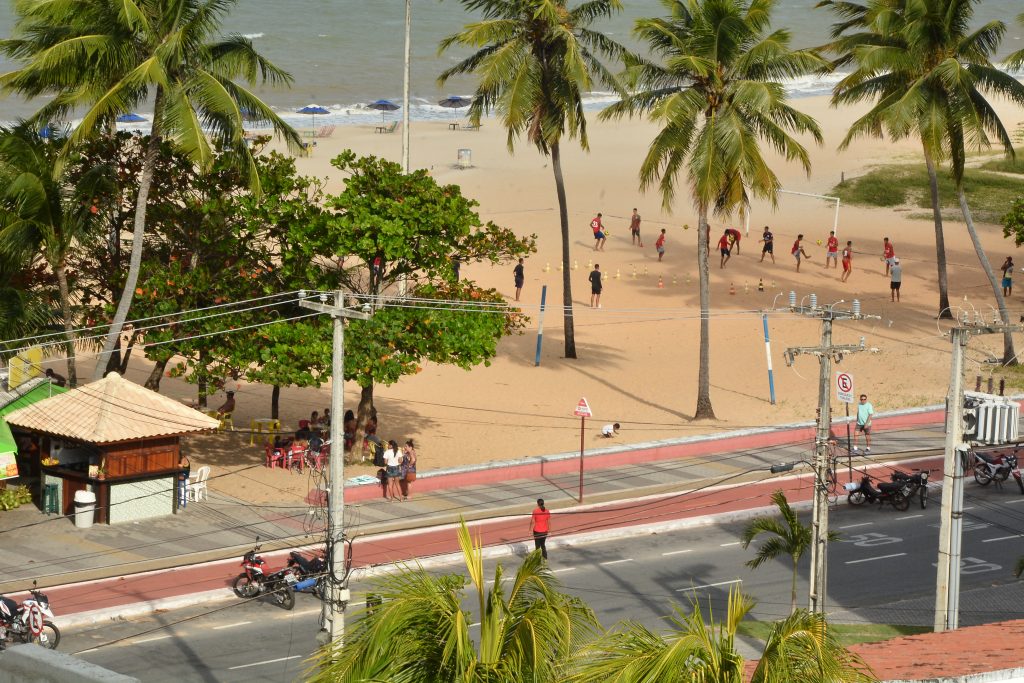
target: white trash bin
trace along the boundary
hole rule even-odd
[[[75,525],[79,528],[91,528],[93,525],[96,506],[96,494],[86,490],[76,491],[74,498],[75,512]]]
[[[457,155],[457,166],[462,169],[472,168],[472,150],[467,148],[459,148]]]

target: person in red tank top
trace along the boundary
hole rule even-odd
[[[533,512],[531,518],[530,527],[535,543],[535,550],[540,550],[544,559],[548,557],[545,544],[550,530],[550,519],[551,515],[550,511],[546,509],[544,500],[540,497],[537,501],[537,507]]]

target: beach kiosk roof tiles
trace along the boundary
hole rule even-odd
[[[177,509],[179,476],[180,435],[215,429],[219,421],[174,400],[126,380],[116,373],[110,373],[103,379],[43,400],[10,413],[6,417],[9,424],[32,435],[38,453],[43,488],[55,487],[44,498],[59,501],[58,510],[66,516],[75,511],[74,497],[77,492],[85,490],[96,494],[96,514],[99,522],[117,523],[170,514]]]
[[[29,430],[84,443],[106,444],[198,432],[218,427],[219,421],[167,397],[124,379],[118,373],[110,373],[104,378],[10,413],[5,417],[10,424]]]

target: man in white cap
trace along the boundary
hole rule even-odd
[[[894,302],[900,302],[900,292],[902,277],[902,268],[899,257],[894,257],[890,272],[891,281],[890,285],[891,289],[891,300]]]

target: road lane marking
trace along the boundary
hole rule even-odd
[[[720,547],[725,547],[736,546],[741,545],[742,542],[737,541],[737,542],[724,543],[720,544]]]
[[[972,510],[975,509],[975,506],[969,506],[961,508],[964,511]]]
[[[898,518],[898,519],[902,520],[918,518],[925,516],[922,514],[914,514],[916,515],[903,516]]]
[[[627,558],[623,559],[608,561],[598,563],[602,566],[607,566],[634,561],[633,558]]]
[[[1020,538],[1024,535],[1020,534],[1005,536],[1001,537],[986,539],[982,540],[983,543],[994,542],[1013,539]]]
[[[687,553],[692,552],[692,549],[684,549],[686,550],[680,550],[667,552],[663,552],[661,556],[669,556]]]
[[[907,555],[905,553],[897,553],[888,555],[869,558],[864,558],[845,562],[847,564],[851,564],[860,563],[878,560],[887,559],[898,557]]]
[[[575,567],[565,567],[567,568],[562,568],[554,570],[552,570],[552,574],[567,572],[576,570],[575,569]]]
[[[1024,502],[1024,499],[1015,499],[1017,500],[1006,501],[1005,505],[1006,504],[1015,504],[1019,503]]]
[[[738,583],[742,583],[741,579],[732,580],[701,585],[678,589],[676,589],[676,592],[681,592],[693,590],[693,591],[701,589],[734,584]]]
[[[872,522],[864,522],[866,523],[861,523],[842,526],[839,527],[839,529],[847,529],[854,528],[871,525],[874,523]]]
[[[296,612],[286,612],[279,614],[277,618],[289,618],[298,617],[315,614],[319,614],[323,611],[320,607]],[[349,602],[348,606],[355,606],[355,603]]]
[[[132,644],[139,644],[157,641],[174,637],[173,635],[163,635],[139,640],[132,641],[131,645]]]
[[[250,621],[245,621],[241,622],[236,622],[236,623],[212,627],[212,630],[220,630],[232,628],[247,625],[253,623]]]
[[[281,662],[302,657],[306,655],[294,655],[291,656],[257,662],[248,664],[229,667],[228,670],[235,670]]]
[[[93,649],[83,650],[73,654],[75,654],[79,655],[94,652],[98,650],[100,648],[91,648]]]

